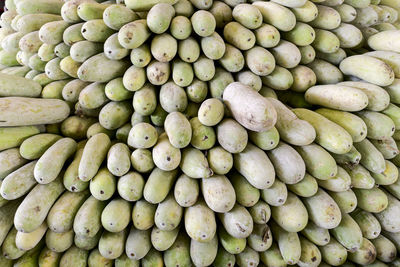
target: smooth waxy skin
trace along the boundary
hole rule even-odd
[[[363,238],[362,244],[360,248],[355,252],[353,253],[349,253],[348,258],[352,261],[359,264],[370,264],[375,261],[376,257],[376,249],[372,242],[365,238]]]
[[[306,170],[313,176],[318,179],[325,180],[329,179],[333,177],[337,174],[337,166],[335,161],[333,157],[325,150],[321,147],[315,144],[312,144],[307,146],[297,147],[296,149],[302,157],[306,165]],[[321,161],[322,157],[325,160]]]
[[[106,200],[110,199],[115,192],[116,190],[116,177],[111,174],[108,170],[107,168],[101,168],[95,176],[91,179],[89,187],[92,195],[93,196],[99,200],[103,201]]]
[[[170,194],[164,201],[158,204],[154,218],[155,225],[160,229],[163,230],[172,230],[179,226],[182,217],[183,211],[182,207],[176,202],[173,196],[173,194]]]
[[[182,264],[184,266],[190,266],[191,262],[190,257],[190,239],[183,235],[179,235],[174,243],[164,254],[164,259],[166,266],[174,266],[178,264]]]
[[[38,33],[39,35],[40,40],[44,43],[51,45],[56,45],[63,41],[63,33],[70,25],[70,24],[64,21],[53,21],[45,24],[41,27]]]
[[[110,36],[107,39],[104,44],[104,51],[107,58],[114,60],[118,60],[122,59],[128,55],[129,54],[129,50],[123,47],[119,44],[118,35],[118,33],[115,33]]]
[[[352,217],[357,223],[359,225],[362,232],[363,236],[369,239],[374,239],[378,237],[380,235],[381,231],[381,226],[379,222],[373,215],[374,214],[361,210],[356,210],[355,212],[351,214]]]
[[[68,105],[64,101],[56,99],[39,99],[19,97],[5,97],[0,100],[1,112],[0,120],[1,120],[0,126],[14,126],[48,124],[60,122],[66,118],[69,115],[70,109]],[[16,116],[17,112],[19,114],[23,113],[25,116]]]
[[[307,209],[310,220],[313,221],[316,225],[325,229],[332,229],[336,227],[340,223],[342,216],[340,210],[338,206],[334,201],[326,192],[319,188],[317,192],[314,196],[303,199],[303,202]],[[320,203],[317,206],[316,203]]]
[[[239,121],[245,128],[255,131],[265,131],[270,129],[275,123],[277,118],[276,111],[268,101],[251,88],[240,83],[231,83],[224,91],[223,98],[225,103],[231,111],[235,119]]]
[[[174,195],[176,200],[180,206],[185,207],[190,207],[194,205],[197,201],[199,194],[200,189],[199,188],[199,183],[195,179],[191,178],[184,174],[182,174],[177,180],[175,184],[174,191]]]
[[[327,61],[320,59],[316,58],[315,60],[307,65],[309,67],[313,70],[317,77],[317,83],[324,85],[337,83],[343,81],[343,75],[339,68],[335,66]]]
[[[321,5],[317,5],[318,12],[318,16],[311,22],[311,26],[328,30],[332,30],[336,28],[340,25],[341,19],[340,14],[334,9],[333,8]]]
[[[25,252],[17,247],[16,244],[16,236],[18,232],[15,228],[12,228],[8,233],[3,242],[2,247],[2,254],[4,258],[12,260],[12,259],[16,259],[22,256]]]
[[[32,97],[36,97],[40,95],[41,90],[41,86],[37,82],[21,77],[14,75],[2,74],[1,72],[0,77],[0,96],[9,96]]]
[[[249,139],[256,145],[260,148],[264,150],[270,150],[274,149],[278,145],[280,136],[278,131],[275,127],[267,131],[261,132],[249,132]]]
[[[63,183],[66,189],[72,192],[81,192],[86,189],[89,185],[89,182],[86,182],[79,179],[78,172],[80,161],[82,157],[83,152],[83,148],[79,148],[75,155],[74,159],[66,169],[63,179]]]
[[[232,236],[222,227],[223,228],[218,228],[218,232],[219,240],[223,248],[232,254],[237,254],[241,252],[245,249],[247,243],[245,238],[237,238]]]
[[[130,220],[131,207],[130,203],[122,199],[114,199],[105,207],[102,213],[101,217],[102,225],[107,231],[115,233],[120,232],[126,228]]]
[[[263,17],[264,22],[270,24],[274,26],[278,29],[282,31],[289,31],[295,27],[296,19],[293,13],[287,8],[276,3],[272,2],[260,2],[252,4],[259,9]]]
[[[181,160],[180,165],[179,165],[182,171],[187,175],[192,178],[207,178],[211,176],[212,176],[213,172],[211,168],[209,166],[207,159],[201,151],[197,149],[193,148],[185,148],[182,152],[182,156]]]
[[[342,127],[352,136],[353,142],[359,142],[366,138],[367,132],[367,127],[364,121],[357,116],[353,114],[346,112],[338,111],[330,109],[322,108],[315,111]]]
[[[254,228],[252,234],[249,236],[248,241],[249,247],[254,250],[258,252],[262,252],[267,250],[271,247],[272,243],[272,234],[270,229],[268,225],[264,224],[258,225],[257,223]]]
[[[123,61],[117,61],[109,59],[102,53],[92,57],[84,62],[79,68],[77,74],[80,79],[84,81],[97,82],[107,82],[122,75],[128,67],[127,62]],[[100,66],[107,66],[107,68],[103,68]]]
[[[335,266],[339,266],[345,263],[348,254],[346,248],[345,248],[338,242],[333,238],[332,237],[330,241],[327,245],[320,247],[319,247],[322,257],[323,260],[329,264],[331,264]]]
[[[387,238],[382,235],[379,236],[379,237],[374,240],[370,240],[376,249],[376,254],[377,258],[385,262],[390,262],[394,260],[396,255],[397,255],[397,251],[395,245]]]
[[[303,197],[310,197],[316,194],[318,189],[318,185],[317,181],[314,177],[307,173],[306,173],[303,179],[299,182],[295,184],[288,184],[287,187],[288,189],[297,195]]]
[[[256,7],[249,4],[239,4],[233,9],[232,14],[233,18],[244,26],[249,29],[255,29],[262,25],[262,15],[261,13]]]
[[[80,23],[69,26],[63,33],[63,39],[64,43],[62,44],[61,45],[63,49],[68,49],[69,52],[69,47],[64,46],[67,45],[69,45],[70,46],[80,41],[84,41],[85,40],[83,36],[82,37],[81,29],[84,23]],[[56,48],[55,51],[54,51],[57,56],[62,56],[60,54],[56,52]],[[58,44],[56,47],[59,46]]]
[[[8,175],[22,166],[27,162],[25,159],[20,153],[18,148],[11,148],[0,152],[0,179],[3,179],[8,176]]]
[[[114,130],[124,125],[129,119],[131,114],[132,114],[132,110],[131,103],[130,103],[126,101],[122,102],[111,102],[107,104],[101,109],[99,114],[98,116],[100,124],[105,128],[109,130]]]
[[[200,266],[206,266],[212,264],[217,254],[218,246],[218,240],[216,236],[210,241],[205,243],[196,241],[195,240],[191,240],[190,247],[190,254],[191,258],[195,265]]]
[[[301,60],[301,53],[300,51],[295,44],[292,43],[284,40],[281,40],[278,45],[271,49],[271,53],[272,53],[275,59],[277,64],[285,68],[293,68],[297,66],[300,62]]]
[[[126,241],[125,250],[129,258],[137,260],[142,259],[148,252],[151,248],[150,232],[149,230],[145,231],[137,230],[136,229],[132,227]]]
[[[269,97],[268,100],[273,106],[277,112],[277,121],[275,126],[277,129],[281,138],[286,142],[290,144],[300,146],[304,145],[308,145],[313,142],[316,136],[315,130],[311,124],[304,120],[300,120],[296,115],[281,102],[273,98]]]
[[[161,107],[166,111],[168,112],[172,112],[176,111],[183,112],[186,108],[188,103],[186,95],[184,89],[172,82],[168,82],[162,86],[159,94]]]
[[[110,171],[113,175],[120,176],[122,176],[126,174],[129,170],[131,165],[130,156],[130,151],[127,145],[126,145],[122,143],[118,143],[114,145],[113,145],[108,152],[107,166]]]
[[[338,164],[343,164],[345,168],[348,167],[354,167],[354,171],[362,165],[358,165],[361,159],[361,155],[353,146],[349,153],[343,154],[332,154]],[[355,177],[355,176],[351,178],[353,178],[358,181],[366,181],[369,179],[365,180],[360,176],[356,178]],[[352,171],[347,168],[347,171],[351,172]],[[356,173],[358,173],[357,170]]]
[[[150,49],[152,54],[155,59],[161,62],[170,62],[174,58],[177,53],[178,47],[177,41],[170,35],[166,33],[163,34],[159,35],[158,35],[151,41],[151,45]]]
[[[362,111],[358,113],[358,116],[362,118],[366,124],[368,129],[367,137],[371,138],[372,139],[383,139],[390,138],[393,134],[396,128],[395,122],[388,116],[384,114],[376,112],[370,111]]]
[[[79,209],[89,195],[89,191],[85,190],[85,191],[74,193],[70,192],[66,192],[58,199],[50,210],[48,214],[46,219],[48,227],[53,231],[57,233],[63,233],[68,231],[72,229],[73,225],[74,218]]]
[[[201,187],[204,198],[207,204],[213,211],[218,212],[226,212],[232,209],[236,201],[236,196],[234,188],[228,178],[224,176],[215,175],[208,178],[203,178],[201,183]]]
[[[307,211],[305,207],[299,198],[295,195],[289,192],[287,199],[283,205],[275,207],[272,207],[271,212],[272,217],[281,227],[287,231],[292,232],[298,232],[302,230],[306,226],[308,219],[308,215]]]
[[[398,179],[398,169],[395,165],[395,164],[389,161],[385,160],[386,167],[384,172],[380,174],[373,173],[372,175],[378,185],[389,185],[395,183]]]
[[[339,192],[331,192],[329,193],[330,195],[338,205],[342,212],[347,214],[353,211],[357,206],[357,198],[354,192],[350,189],[345,191]]]
[[[274,166],[276,173],[280,180],[288,184],[294,184],[298,182],[304,178],[305,172],[306,167],[301,157],[295,149],[288,145],[282,142],[280,142],[277,147],[267,153]]]
[[[16,28],[20,31],[26,33],[28,33],[39,30],[41,26],[48,22],[59,20],[61,19],[61,16],[52,14],[26,14],[19,18],[16,24]]]
[[[64,164],[67,159],[75,153],[76,149],[76,143],[73,139],[69,138],[63,138],[54,143],[51,147],[48,148],[44,154],[40,157],[35,166],[34,173],[35,178],[39,183],[43,184],[47,184],[55,180],[60,173]]]
[[[31,3],[30,5],[26,4],[30,1],[15,1],[15,7],[17,12],[22,15],[27,14],[41,13],[60,14],[61,9],[63,2],[58,0],[45,0],[35,1],[35,3]]]
[[[359,55],[355,55],[357,56],[352,56],[345,59],[340,63],[340,68],[343,73],[348,75],[352,75],[371,83],[375,84],[379,86],[387,86],[391,84],[394,80],[395,75],[393,71],[389,65],[378,59],[369,56]]]
[[[272,186],[266,189],[264,189],[260,192],[261,194],[261,198],[270,205],[273,206],[281,206],[286,202],[288,194],[286,185],[282,182],[280,180],[276,179],[272,185]]]
[[[399,78],[399,59],[400,59],[397,53],[388,51],[372,51],[374,52],[369,52],[365,54],[379,59],[383,61],[390,66],[393,70],[395,74],[396,78]]]
[[[119,30],[122,26],[128,23],[137,19],[138,19],[138,16],[130,9],[122,5],[111,5],[104,10],[103,15],[103,19],[106,25],[110,28],[115,30]]]
[[[263,79],[261,77],[255,74],[251,71],[240,71],[236,76],[237,81],[238,81],[253,88],[254,90],[259,91],[261,90],[263,80],[266,84],[268,76]],[[274,72],[272,72],[271,75],[272,77],[274,74]],[[276,70],[279,67],[276,67],[275,72]]]
[[[215,234],[217,228],[216,223],[215,216],[213,212],[207,205],[204,201],[198,201],[196,204],[186,209],[184,216],[185,228],[188,234],[191,238],[200,242],[207,242],[211,241]]]
[[[397,37],[399,35],[399,31],[397,30],[392,30],[388,31],[385,31],[377,33],[368,38],[368,45],[375,50],[391,51],[398,52],[400,51],[399,45]],[[383,38],[385,38],[386,42],[382,42]]]
[[[178,236],[179,232],[179,228],[173,229],[175,230],[167,231],[161,230],[156,227],[153,227],[153,229],[151,233],[151,241],[152,245],[156,250],[161,251],[165,251],[171,247],[174,243]]]
[[[111,260],[115,259],[121,256],[124,252],[125,242],[127,234],[127,229],[124,230],[116,233],[103,232],[103,233],[99,241],[98,249],[102,257],[107,258],[105,259]]]
[[[142,122],[135,124],[131,129],[128,136],[128,145],[129,145],[135,148],[149,148],[153,147],[156,143],[157,142],[158,134],[156,130],[153,126],[148,123]]]
[[[259,201],[260,197],[260,191],[249,183],[246,178],[241,175],[237,173],[232,173],[229,177],[232,184],[234,188],[236,196],[236,201],[240,204],[246,207],[250,207],[255,205]]]
[[[399,119],[400,110],[397,106],[393,104],[389,104],[387,108],[381,112],[383,113],[389,117],[391,118],[395,125],[396,129],[400,128]]]
[[[1,216],[0,223],[1,227],[0,230],[0,240],[2,244],[3,242],[6,237],[8,232],[9,232],[13,225],[13,218],[20,203],[21,202],[18,201],[14,202],[10,202],[6,205],[0,208],[0,212]]]
[[[299,265],[314,266],[319,266],[321,262],[322,258],[321,254],[317,246],[311,242],[304,238],[300,238],[300,241],[302,249],[301,256],[299,261]]]
[[[91,250],[89,255],[87,259],[87,264],[91,266],[96,266],[100,265],[103,266],[107,266],[112,265],[112,260],[106,258],[101,255],[98,248],[97,248],[93,250]]]
[[[39,258],[38,260],[39,266],[54,267],[58,266],[62,255],[63,254],[52,251],[46,247],[44,248],[43,248],[39,256]]]
[[[387,196],[388,200],[388,204],[387,208],[379,213],[376,214],[376,218],[377,218],[381,225],[383,230],[390,232],[397,232],[398,230],[398,219],[395,215],[399,209],[400,208],[400,204],[399,200],[388,193],[385,192]]]
[[[57,233],[50,230],[47,230],[47,227],[46,229],[47,231],[45,237],[46,242],[46,246],[49,247],[52,251],[60,253],[66,251],[73,244],[74,240],[74,234],[73,230],[68,231],[63,233]]]
[[[376,173],[383,173],[386,168],[386,166],[385,161],[382,154],[375,148],[371,142],[366,139],[364,139],[364,140],[358,143],[354,143],[354,147],[359,151],[361,155],[361,159],[360,162],[363,166],[364,167],[370,171]]]
[[[72,59],[78,62],[84,62],[89,58],[94,55],[97,54],[102,50],[103,46],[102,46],[97,43],[92,42],[85,40],[72,44],[70,51],[70,55]]]
[[[212,98],[205,100],[201,105],[198,112],[199,117],[198,117],[201,123],[207,126],[212,126],[216,125],[223,119],[224,113],[224,107],[221,101],[217,99],[213,98]]]
[[[153,151],[153,155],[152,153],[154,163],[157,167],[165,171],[171,171],[178,167],[181,161],[181,151],[178,149],[172,146],[173,145],[169,142],[168,137],[166,134],[162,134],[159,138],[156,145],[154,146]]]
[[[312,104],[324,106],[330,108],[337,109],[345,111],[359,111],[365,108],[368,104],[368,98],[361,90],[346,86],[330,85],[320,85],[318,86],[314,86],[308,89],[305,95],[306,100]],[[334,98],[334,102],[332,101]]]
[[[315,31],[312,27],[307,24],[299,22],[297,22],[295,27],[290,31],[288,33],[284,33],[284,35],[285,39],[297,45],[302,46],[310,45],[314,41],[315,37]]]
[[[155,5],[149,10],[149,12],[147,16],[147,24],[149,28],[153,33],[160,34],[164,32],[169,28],[171,21],[175,14],[175,11],[171,4],[164,3],[160,3]]]
[[[353,142],[350,134],[337,124],[333,123],[317,113],[304,109],[294,109],[295,114],[301,119],[304,119],[310,123],[316,130],[317,135],[315,141],[328,150],[334,153],[341,154],[349,152],[351,148]]]
[[[331,233],[344,247],[353,252],[360,248],[362,245],[362,233],[360,228],[353,218],[352,218],[347,214],[343,214],[342,216],[342,220],[339,225],[335,228],[331,229]]]
[[[249,212],[242,206],[236,204],[233,209],[226,213],[219,213],[218,215],[223,225],[228,233],[234,237],[239,238],[244,238],[248,237],[251,233],[253,229],[253,221],[251,216]]]
[[[192,129],[190,124],[188,120],[182,113],[178,112],[174,112],[167,115],[164,124],[165,130],[172,145],[177,148],[182,148],[186,147],[190,143],[192,135]]]
[[[217,135],[218,141],[222,147],[226,150],[231,153],[237,153],[242,152],[245,148],[247,144],[248,138],[248,134],[246,130],[239,124],[235,121],[231,119],[225,119],[220,123],[218,124],[217,129]]]
[[[79,164],[79,178],[83,181],[88,181],[93,178],[96,174],[101,164],[105,158],[108,150],[110,146],[110,139],[106,134],[100,133],[95,135],[91,138],[89,140],[85,146],[83,153],[82,158]]]
[[[234,266],[236,261],[235,256],[229,253],[223,248],[220,247],[218,250],[217,255],[213,263],[214,265],[218,267],[227,266]]]
[[[371,141],[377,149],[381,152],[385,159],[392,159],[398,155],[399,153],[399,151],[394,139],[392,137],[384,140],[373,140]]]
[[[275,59],[273,55],[267,50],[264,48],[257,46],[256,46],[246,51],[244,55],[245,57],[247,67],[255,74],[261,76],[265,76],[272,73],[274,71],[275,67]]]
[[[301,246],[299,238],[297,233],[292,233],[286,231],[276,224],[272,224],[271,227],[272,232],[275,237],[277,243],[282,257],[286,264],[294,264],[299,262],[301,254]]]
[[[158,168],[155,168],[150,175],[145,185],[143,193],[145,199],[149,202],[155,204],[162,202],[168,194],[177,176],[177,170],[167,171],[162,170]]]
[[[196,148],[201,150],[210,149],[213,147],[216,141],[217,137],[214,128],[208,126],[202,125],[198,118],[199,117],[195,117],[190,120],[190,121],[192,128],[192,136],[191,145]],[[239,126],[241,134],[239,138],[245,138],[246,133],[243,128],[237,123],[235,124]]]
[[[107,26],[102,19],[94,19],[96,20],[91,20],[83,24],[81,31],[82,35],[86,40],[94,42],[102,42],[106,41],[108,37],[112,35],[114,32],[113,30],[107,27]]]
[[[251,31],[247,29],[237,22],[229,22],[224,28],[224,33],[223,31],[224,38],[228,43],[232,45],[241,50],[247,50],[253,47],[256,41],[256,39],[255,35]]]
[[[43,222],[45,220],[50,209],[53,204],[60,195],[65,190],[60,178],[59,178],[48,184],[44,185],[39,184],[35,186],[29,194],[25,198],[19,207],[15,215],[14,224],[18,231],[24,232],[28,233],[33,231],[39,227]]]
[[[106,204],[106,203],[98,200],[91,195],[82,205],[79,209],[74,219],[73,228],[76,235],[79,235],[92,238],[98,233],[101,228],[101,214]]]
[[[88,260],[89,251],[82,249],[79,248],[75,246],[72,246],[65,252],[61,258],[60,262],[60,266],[73,266],[82,267],[87,265],[87,258]]]
[[[261,189],[265,189],[271,186],[275,179],[275,171],[268,157],[262,150],[251,144],[248,144],[244,151],[234,156],[234,165],[237,170],[255,187]],[[262,169],[258,170],[259,169],[262,165]]]
[[[316,225],[312,222],[309,222],[305,228],[303,229],[301,233],[312,242],[317,245],[320,246],[324,246],[328,244],[331,239],[330,236],[329,231]]]
[[[151,228],[154,224],[154,217],[156,210],[157,206],[149,203],[144,200],[140,200],[135,203],[132,213],[133,226],[134,225],[136,229],[141,230],[147,230]]]
[[[184,40],[188,38],[192,32],[192,27],[190,19],[184,16],[176,16],[171,20],[170,29],[171,33],[173,37],[179,40]]]
[[[351,185],[351,178],[347,172],[342,168],[338,165],[338,171],[336,176],[330,179],[326,180],[318,180],[318,184],[325,189],[335,192],[343,192],[350,189]]]

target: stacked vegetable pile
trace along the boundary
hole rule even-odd
[[[399,178],[400,106],[400,0],[273,0],[269,1],[237,0],[121,0],[104,2],[91,0],[6,0],[7,11],[1,15],[0,44],[0,207],[0,266],[182,266],[357,266],[400,266],[400,182]]]

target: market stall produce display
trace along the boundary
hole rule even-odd
[[[400,0],[115,0],[5,0],[6,9],[0,19],[0,267],[17,266],[63,267],[194,266],[239,267],[272,266],[400,266],[400,153]]]

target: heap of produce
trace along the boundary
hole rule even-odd
[[[0,20],[0,267],[103,267],[184,267],[188,266],[243,267],[296,265],[301,267],[334,266],[400,266],[400,0],[113,0],[6,0],[6,9]]]

